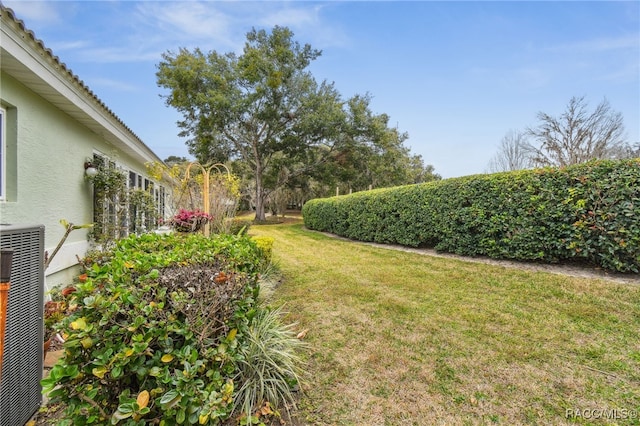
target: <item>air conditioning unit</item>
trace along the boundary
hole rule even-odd
[[[43,339],[44,255],[44,225],[21,226],[0,224],[0,249],[13,249],[13,256],[6,322],[5,341],[0,388],[0,426],[20,426],[25,424],[40,407],[42,399],[40,382],[43,369]]]

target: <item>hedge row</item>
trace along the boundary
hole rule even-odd
[[[638,273],[640,269],[640,158],[628,160],[600,160],[564,168],[549,168],[462,177],[416,185],[382,189],[323,199],[310,200],[303,208],[304,222],[307,228],[333,233],[356,240],[427,247],[463,255],[551,262],[566,260],[582,260],[609,270]]]

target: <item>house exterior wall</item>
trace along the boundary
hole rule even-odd
[[[1,151],[3,188],[0,192],[0,223],[15,224],[43,224],[45,228],[45,249],[50,255],[65,233],[65,228],[59,223],[62,219],[77,225],[92,223],[94,219],[93,184],[84,177],[84,163],[97,154],[115,163],[119,168],[145,176],[146,163],[162,161],[48,49],[14,16],[12,11],[0,5],[2,16],[0,44],[0,106],[3,118],[3,145]],[[78,257],[83,257],[90,247],[87,228],[72,232],[45,272],[47,290],[56,285],[71,282],[78,272]]]
[[[6,141],[7,161],[6,186],[7,198],[0,202],[0,222],[13,224],[28,223],[40,223],[45,225],[45,248],[51,254],[66,231],[59,221],[63,219],[75,224],[85,224],[93,222],[93,196],[92,185],[84,176],[84,162],[96,153],[106,156],[125,169],[144,175],[145,164],[128,156],[51,104],[6,73],[0,75],[0,103],[6,112]],[[70,233],[63,248],[56,256],[46,272],[48,286],[70,281],[76,270],[66,268],[77,264],[77,256],[82,257],[89,247],[86,228]]]
[[[45,246],[50,253],[65,232],[59,221],[63,218],[75,223],[91,222],[91,190],[82,179],[82,154],[91,154],[90,138],[86,130],[82,129],[67,116],[7,74],[3,72],[0,77],[0,102],[7,113],[5,143],[8,155],[6,161],[7,173],[6,177],[7,197],[0,205],[0,218],[3,223],[15,224],[28,223],[40,223],[45,225]],[[64,251],[59,253],[60,259],[57,265],[53,265],[47,272],[54,273],[75,262],[72,251],[82,255],[87,247],[86,231],[70,235]],[[69,260],[63,258],[71,256]]]

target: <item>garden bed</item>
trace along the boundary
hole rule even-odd
[[[72,308],[55,329],[65,337],[64,355],[41,383],[50,400],[34,420],[35,424],[46,424],[53,419],[60,425],[102,424],[107,423],[129,425],[155,423],[161,419],[168,424],[196,423],[213,425],[242,422],[250,425],[278,419],[294,404],[294,390],[300,371],[297,349],[301,344],[292,329],[281,322],[281,313],[259,301],[259,278],[262,271],[269,268],[270,245],[246,236],[219,235],[209,238],[198,235],[146,235],[120,240],[112,251],[101,257],[101,264],[87,265],[87,279],[77,285],[67,302]],[[253,369],[260,367],[260,376]]]

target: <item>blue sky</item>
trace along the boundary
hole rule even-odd
[[[555,116],[561,114],[572,96],[586,96],[592,109],[606,97],[614,110],[622,112],[629,142],[640,142],[640,1],[612,2],[472,2],[294,1],[232,2],[210,1],[3,1],[116,114],[163,159],[170,155],[189,156],[183,140],[177,136],[178,113],[165,105],[155,79],[156,66],[164,52],[182,47],[240,53],[247,33],[252,27],[270,29],[275,25],[288,26],[298,40],[324,52],[310,67],[317,81],[332,81],[345,98],[358,94],[371,94],[373,112],[389,114],[392,125],[409,134],[407,145],[445,178],[485,172],[502,138],[510,129],[522,130],[537,123],[536,115],[540,110]]]

